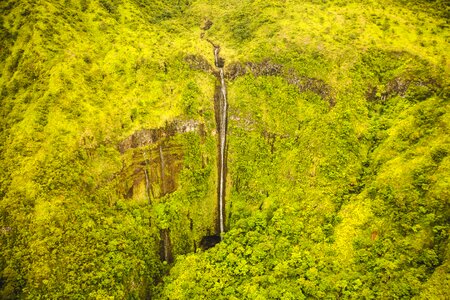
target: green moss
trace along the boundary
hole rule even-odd
[[[448,37],[446,1],[220,1],[144,1],[140,0],[90,1],[1,1],[0,5],[0,164],[0,299],[66,298],[131,299],[151,298],[286,299],[327,298],[427,298],[445,299],[448,295],[449,172]],[[148,203],[142,171],[147,167],[141,151],[157,151],[159,143],[121,153],[118,145],[139,130],[161,128],[174,119],[195,121],[202,126],[191,132],[167,137],[167,155],[172,155],[179,171],[176,191]],[[220,45],[225,62],[229,100],[228,169],[226,206],[228,231],[217,246],[206,251],[200,250],[201,238],[216,232],[217,148],[213,101],[216,82],[213,51],[206,38]],[[172,265],[160,261],[161,231],[168,229],[176,262]],[[196,69],[189,65],[188,56],[197,57],[203,67]],[[207,19],[213,23],[207,31],[199,28]],[[131,185],[137,191],[132,198],[126,193]],[[241,71],[234,79],[232,65]]]

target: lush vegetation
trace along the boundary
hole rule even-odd
[[[166,0],[64,0],[0,1],[0,248],[0,299],[354,299],[447,299],[450,295],[450,198],[449,9],[445,0],[427,1],[346,1]],[[227,77],[229,109],[228,137],[227,232],[216,246],[206,251],[200,247],[202,238],[216,233],[217,155],[213,100],[216,83],[212,48],[207,39],[221,46]],[[196,127],[186,132],[167,133],[173,120]],[[159,139],[147,142],[156,131]]]

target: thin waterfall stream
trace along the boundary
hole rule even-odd
[[[150,169],[149,166],[149,161],[147,158],[146,152],[144,150],[143,155],[143,156],[145,164],[144,172],[145,178],[145,193],[147,197],[148,203],[150,206],[152,203],[150,193],[153,195],[153,193],[151,193],[151,183],[150,185],[149,175],[148,173]]]
[[[220,50],[220,46],[216,45],[208,40],[212,44],[214,52],[215,65],[218,69],[218,75],[220,83],[220,86],[216,87],[215,104],[216,125],[219,138],[219,159],[218,166],[219,170],[218,175],[218,207],[219,235],[225,232],[225,201],[226,179],[226,159],[227,125],[227,111],[228,107],[227,98],[227,92],[224,74],[224,60],[219,56]]]
[[[162,142],[159,146],[160,165],[161,179],[161,194],[163,197],[166,193],[165,176],[165,163],[163,151],[163,147]]]

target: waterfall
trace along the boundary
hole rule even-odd
[[[172,245],[170,237],[170,229],[166,228],[167,229],[161,229],[160,232],[160,256],[161,260],[165,261],[172,264],[173,260]]]
[[[222,234],[225,230],[225,200],[224,202],[226,185],[226,148],[227,126],[227,111],[228,107],[227,98],[227,93],[223,69],[224,63],[223,59],[219,57],[220,47],[210,42],[213,46],[214,52],[215,65],[218,69],[220,82],[220,94],[215,96],[216,106],[216,117],[217,129],[219,136],[219,178],[218,195],[219,217],[219,234]]]
[[[151,205],[150,189],[151,187],[148,172],[149,167],[149,163],[146,154],[145,150],[143,153],[143,155],[145,163],[144,173],[145,177],[145,191],[149,205]]]
[[[161,173],[161,196],[163,196],[166,194],[165,177],[165,164],[163,152],[162,146],[162,142],[159,146],[160,165]]]
[[[144,169],[145,181],[145,193],[147,197],[148,203],[151,204],[151,201],[149,189],[149,180],[148,173],[146,169]]]
[[[219,203],[220,225],[220,233],[224,233],[224,205],[225,183],[225,158],[226,136],[226,128],[227,106],[226,89],[224,79],[223,68],[220,68],[221,85],[221,89],[223,100],[221,109],[220,132],[220,186]]]

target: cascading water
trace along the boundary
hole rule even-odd
[[[220,47],[210,42],[213,46],[214,50],[215,66],[217,67],[220,81],[220,92],[215,96],[216,118],[217,129],[219,137],[219,176],[218,195],[219,217],[219,234],[222,234],[225,230],[225,202],[226,176],[226,148],[227,126],[227,111],[228,107],[227,98],[227,93],[223,69],[224,63],[223,59],[219,57]]]
[[[162,142],[159,146],[160,165],[161,179],[161,196],[163,196],[166,194],[165,177],[165,162],[164,158]]]
[[[147,158],[146,152],[144,150],[143,154],[145,165],[144,171],[145,179],[145,194],[146,194],[149,205],[151,205],[152,204],[150,194],[150,189],[151,189],[149,177],[148,173],[149,167],[149,162]]]

